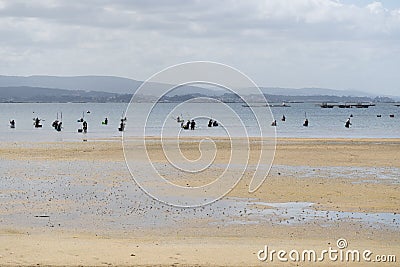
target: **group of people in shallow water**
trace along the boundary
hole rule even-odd
[[[181,123],[181,128],[185,130],[195,130],[196,126],[196,121],[195,123],[194,119],[190,120],[187,120],[186,124],[182,118],[178,116],[176,120],[179,123]],[[208,123],[208,127],[215,127],[219,126],[218,122],[216,120],[210,119]]]
[[[208,127],[215,127],[219,126],[218,122],[215,120],[210,119],[208,123]]]
[[[52,123],[52,127],[57,131],[61,131],[62,127],[62,122],[57,119],[58,120],[56,120]]]
[[[178,116],[176,121],[181,124],[181,128],[188,130],[194,130],[196,126],[194,119],[188,120],[185,124],[183,119]],[[82,118],[76,121],[82,123],[82,127],[77,131],[80,132],[87,133],[88,127],[88,123]],[[58,118],[52,123],[52,127],[57,131],[62,131],[62,121],[59,121]],[[118,130],[122,132],[123,130],[124,132],[127,119],[126,117],[121,118]],[[33,119],[35,128],[42,128],[41,120],[43,120],[37,117]],[[210,119],[207,126],[210,127],[215,127],[220,126],[216,120]],[[346,121],[344,126],[349,129],[352,124],[351,123],[350,118],[354,116],[351,115]],[[10,121],[10,128],[14,128],[17,126],[14,119]],[[307,118],[306,118],[303,124],[304,127],[309,127],[309,122]],[[106,117],[102,123],[102,125],[108,125],[108,118]],[[271,126],[277,126],[277,122],[275,119],[271,124]],[[281,121],[285,122],[287,118],[283,114]]]
[[[352,125],[350,121],[350,117],[354,117],[351,115],[350,116],[345,123],[345,127],[348,128]],[[309,120],[306,118],[303,124],[304,127],[308,127],[309,125]],[[277,126],[277,122],[275,119],[271,124],[271,126]],[[283,114],[281,121],[285,122],[286,120],[285,114],[284,116]]]
[[[192,118],[191,122],[190,120],[188,120],[185,125],[183,121],[181,123],[181,128],[185,129],[186,130],[191,129],[189,130],[194,130],[196,125],[196,123]]]
[[[78,123],[82,123],[82,126],[78,130],[79,133],[87,133],[88,129],[88,123],[82,118],[81,118],[77,120]],[[57,131],[61,131],[63,127],[62,126],[62,121],[58,119],[57,115],[57,119],[53,121],[51,126]],[[36,128],[42,128],[43,126],[41,123],[43,120],[38,117],[37,117],[33,119],[33,126]],[[118,130],[120,131],[124,131],[125,129],[127,118],[125,117],[121,119]],[[13,119],[9,121],[9,122],[12,129],[16,128],[16,123],[14,119]],[[108,125],[108,120],[107,116],[103,122],[102,120],[102,125]]]

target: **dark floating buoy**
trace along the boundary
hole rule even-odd
[[[353,114],[350,114],[350,118],[354,117],[353,116]]]

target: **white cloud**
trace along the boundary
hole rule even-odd
[[[399,46],[400,34],[400,9],[387,8],[380,2],[366,2],[363,7],[331,0],[269,0],[247,1],[224,0],[218,1],[205,0],[137,1],[120,0],[78,1],[0,1],[0,74],[59,74],[63,75],[88,74],[100,74],[119,75],[143,79],[164,67],[187,60],[213,60],[231,64],[243,70],[261,84],[283,86],[317,86],[365,89],[373,90],[382,82],[391,93],[399,89],[395,77],[385,70],[385,66],[398,67],[400,60]],[[373,81],[367,76],[371,72],[375,73]]]

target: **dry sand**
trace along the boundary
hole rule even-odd
[[[313,220],[298,224],[270,223],[266,222],[237,224],[211,223],[212,217],[194,220],[183,227],[172,227],[142,228],[138,230],[122,229],[83,228],[43,227],[32,225],[28,222],[19,225],[7,224],[5,219],[0,221],[0,265],[56,265],[65,266],[92,265],[149,265],[253,266],[303,266],[309,263],[259,262],[256,253],[267,244],[273,249],[299,250],[312,249],[319,251],[331,247],[336,248],[336,239],[346,238],[351,249],[370,249],[376,254],[394,254],[400,261],[400,231],[397,220],[392,225],[376,226],[355,220],[331,220],[325,224]],[[279,139],[273,167],[269,176],[259,190],[252,194],[247,193],[251,173],[247,173],[241,181],[227,197],[254,198],[258,201],[269,203],[300,202],[315,203],[313,210],[328,211],[393,214],[400,214],[400,186],[398,180],[381,181],[377,175],[387,172],[400,176],[400,140],[380,139]],[[104,165],[108,163],[124,163],[121,142],[101,140],[79,143],[20,143],[0,145],[0,158],[5,161],[12,161],[22,165],[27,162],[51,162],[55,167],[60,162],[99,162]],[[199,154],[197,141],[188,139],[182,146],[183,153],[189,158],[196,158]],[[210,178],[206,172],[192,179],[170,177],[175,183],[198,185]],[[218,139],[217,144],[218,152],[217,163],[224,163],[231,145],[225,140]],[[164,158],[158,143],[148,146],[152,160],[162,162]],[[99,175],[81,178],[89,182],[112,184],[112,178]],[[0,216],[13,216],[13,212],[0,205]],[[315,265],[343,265],[343,263],[326,260]],[[117,173],[129,181],[129,172],[125,169]],[[63,208],[62,204],[51,206],[55,210]],[[257,142],[253,142],[251,147],[257,152]],[[139,161],[147,159],[142,155],[137,155]],[[394,263],[385,263],[384,266],[394,266]],[[366,263],[353,264],[362,267]],[[257,206],[261,209],[269,206]],[[255,163],[252,157],[251,165]],[[16,198],[15,202],[23,200]]]

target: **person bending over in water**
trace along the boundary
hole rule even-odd
[[[186,124],[180,126],[184,129],[187,130],[190,128],[190,120],[189,119],[186,123]]]
[[[176,120],[177,120],[178,123],[183,123],[184,121],[184,119],[179,116],[178,116]]]
[[[35,120],[34,124],[35,128],[39,128],[43,126],[40,124],[40,122],[41,120],[37,117],[33,120]]]
[[[56,131],[60,132],[62,129],[62,122],[59,122],[56,127],[56,129],[55,127]]]
[[[219,125],[217,121],[215,120],[214,119],[213,126],[216,127]]]
[[[305,119],[305,120],[303,124],[304,127],[308,127],[309,123],[308,119]]]
[[[271,124],[271,126],[277,126],[277,123],[275,119]]]
[[[345,127],[348,128],[350,128],[351,124],[352,125],[350,121],[350,119],[349,117],[345,123]]]

